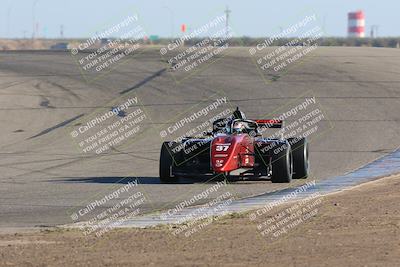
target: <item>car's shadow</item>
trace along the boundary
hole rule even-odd
[[[136,180],[137,180],[139,184],[186,184],[209,183],[215,183],[224,179],[219,178],[207,177],[185,178],[180,178],[179,181],[172,183],[162,183],[158,177],[146,176],[137,177],[131,176],[96,176],[94,177],[64,177],[63,179],[51,180],[53,182],[76,183],[89,183],[112,184],[127,184]],[[271,180],[267,178],[259,178],[247,177],[244,179],[230,179],[227,181],[231,183],[240,182],[258,182],[263,181],[267,182]]]
[[[62,179],[52,180],[52,182],[76,183],[89,183],[112,184],[127,184],[136,180],[137,180],[139,184],[167,184],[160,181],[159,177],[143,176],[139,177],[129,176],[128,177],[122,176],[98,176],[94,177],[65,177]],[[207,178],[180,178],[178,182],[174,183],[168,183],[171,184],[186,184],[207,183],[205,182],[214,183],[218,181],[218,180]]]

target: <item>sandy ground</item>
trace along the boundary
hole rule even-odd
[[[58,42],[57,40],[38,40],[32,41],[32,39],[27,38],[29,39],[0,39],[0,50],[21,50],[42,49],[50,49],[50,47]]]
[[[400,258],[400,217],[399,204],[400,176],[395,176],[368,183],[349,190],[320,198],[320,204],[314,207],[318,212],[312,217],[298,224],[285,233],[273,238],[261,234],[257,226],[264,218],[258,218],[251,223],[248,215],[235,215],[217,220],[187,238],[183,234],[176,236],[171,233],[177,228],[162,227],[150,229],[120,229],[109,232],[100,237],[85,236],[78,230],[48,230],[37,232],[0,234],[0,266],[140,266],[144,265],[161,266],[337,266],[396,266]],[[264,219],[273,218],[283,211],[295,206],[299,202],[284,205],[271,211]]]

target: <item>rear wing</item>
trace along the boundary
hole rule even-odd
[[[260,126],[258,127],[275,128],[283,128],[283,120],[269,119],[264,119],[262,120],[255,120],[255,122]]]

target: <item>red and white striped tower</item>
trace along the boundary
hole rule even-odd
[[[364,12],[360,10],[359,11],[353,12],[349,12],[348,15],[348,36],[351,37],[365,37],[365,19]]]

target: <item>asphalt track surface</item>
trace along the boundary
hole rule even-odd
[[[76,63],[68,52],[0,52],[0,156],[0,227],[20,227],[49,226],[72,223],[70,215],[88,204],[137,178],[147,199],[142,211],[146,212],[173,207],[182,200],[207,189],[215,183],[194,179],[186,179],[178,184],[160,184],[158,178],[158,162],[160,146],[162,142],[158,129],[179,114],[214,94],[223,92],[233,106],[240,106],[249,118],[259,118],[287,106],[298,98],[314,96],[326,115],[320,129],[328,129],[310,143],[312,174],[310,178],[318,180],[348,172],[396,149],[399,145],[400,119],[400,50],[380,48],[326,48],[322,47],[307,55],[303,61],[295,64],[285,72],[275,74],[273,81],[266,81],[264,73],[260,72],[244,48],[233,48],[227,55],[179,83],[172,76],[157,50],[150,49],[128,60],[105,75],[90,83],[85,79]],[[129,94],[136,94],[151,119],[144,122],[143,128],[147,130],[142,136],[101,156],[82,153],[71,141],[69,127],[76,121],[99,109],[113,107],[108,105],[114,99]],[[229,189],[238,199],[287,187],[287,184],[273,184],[267,180],[247,180],[229,184]],[[99,209],[114,206],[111,201]],[[300,184],[305,180],[297,180],[289,186]]]

